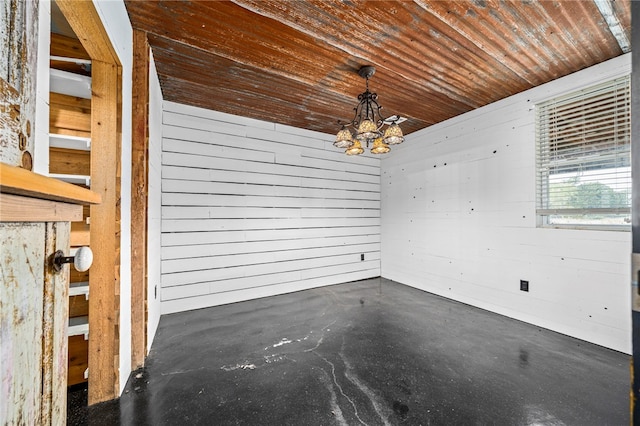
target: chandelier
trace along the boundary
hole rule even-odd
[[[402,118],[398,115],[383,118],[380,111],[382,107],[377,103],[377,93],[370,92],[368,83],[370,77],[374,75],[376,69],[372,66],[363,66],[357,73],[366,80],[366,91],[358,95],[358,105],[354,108],[355,114],[352,122],[342,123],[342,128],[337,134],[334,146],[345,149],[346,155],[358,155],[364,153],[363,143],[368,149],[371,143],[371,154],[384,154],[390,151],[389,145],[401,144],[404,140],[403,133],[397,122]],[[355,128],[356,132],[355,138],[347,126]],[[386,124],[387,126],[383,134],[382,129]]]

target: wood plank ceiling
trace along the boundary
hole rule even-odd
[[[557,78],[620,55],[626,51],[625,40],[630,40],[631,21],[630,0],[536,1],[432,1],[426,0],[404,1],[321,0],[301,1],[262,0],[206,1],[144,1],[127,0],[126,5],[133,27],[147,32],[159,75],[164,99],[176,102],[328,133],[337,133],[337,120],[351,120],[358,93],[364,92],[364,81],[356,72],[362,65],[375,65],[376,73],[370,80],[370,90],[377,92],[385,115],[398,114],[409,119],[401,126],[407,134]]]

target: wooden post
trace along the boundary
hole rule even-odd
[[[94,254],[94,262],[89,279],[91,295],[89,302],[89,376],[88,401],[89,405],[116,398],[119,393],[120,242],[120,220],[121,110],[121,65],[96,9],[92,1],[56,0],[57,4],[92,61],[91,140],[91,189],[102,196],[102,205],[91,207],[90,241]]]
[[[131,231],[131,322],[132,368],[137,368],[143,366],[146,353],[147,335],[146,331],[147,321],[147,224],[148,182],[148,142],[149,78],[149,47],[146,32],[134,29],[133,36],[132,128]]]
[[[103,204],[91,206],[90,216],[92,223],[90,230],[94,261],[90,275],[89,324],[89,384],[88,403],[92,404],[115,398],[118,394],[118,370],[115,365],[119,350],[116,344],[119,315],[116,294],[119,294],[119,277],[116,273],[119,264],[119,260],[116,234],[119,233],[116,205],[118,201],[118,189],[116,175],[117,156],[119,143],[117,129],[118,70],[114,64],[93,60],[92,65],[92,118],[91,189],[102,196]]]

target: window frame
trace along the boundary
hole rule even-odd
[[[614,151],[619,148],[619,140],[627,141],[623,145],[622,153],[628,155],[629,176],[628,180],[629,190],[623,192],[630,198],[631,170],[631,99],[630,74],[626,73],[612,78],[536,102],[534,123],[535,137],[535,202],[537,227],[567,229],[578,229],[620,231],[628,231],[632,228],[630,222],[625,224],[583,223],[551,223],[552,215],[582,215],[585,219],[598,214],[627,214],[631,219],[631,202],[629,198],[628,207],[614,207],[550,208],[550,177],[554,174],[550,170],[559,169],[557,155],[561,142],[550,137],[553,120],[563,116],[557,112],[557,107],[587,99],[587,104],[598,95],[611,93],[611,97],[616,97],[619,90],[624,96],[609,111],[606,120],[617,124],[619,109],[627,111],[629,117],[626,121],[622,136],[618,136],[616,131],[612,146]],[[588,143],[582,142],[577,144],[571,140],[572,148],[560,147],[566,152],[570,151],[577,168],[588,167],[584,170],[616,170],[628,167],[615,165],[619,158],[618,153],[613,153],[612,167],[599,167],[597,162],[583,160],[590,154],[584,150]],[[603,136],[592,144],[599,150],[608,144],[606,137]],[[609,174],[617,179],[626,172],[614,171]],[[601,183],[594,179],[583,183]],[[590,106],[585,106],[582,111],[589,111]],[[575,126],[585,125],[575,120]],[[573,151],[578,145],[578,154]]]

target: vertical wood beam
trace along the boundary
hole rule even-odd
[[[91,207],[91,219],[90,236],[94,253],[94,261],[89,279],[91,292],[89,304],[89,375],[88,404],[93,404],[115,398],[119,392],[120,251],[120,209],[121,145],[121,64],[92,0],[55,0],[57,4],[92,61],[91,174],[92,190],[102,195],[102,204]]]
[[[118,374],[117,361],[119,349],[117,345],[119,312],[118,299],[120,281],[117,273],[119,266],[119,222],[116,206],[119,202],[118,196],[117,167],[120,141],[118,135],[118,68],[116,64],[93,60],[92,65],[92,116],[91,189],[102,196],[102,204],[91,206],[90,214],[91,218],[90,237],[94,254],[94,262],[90,273],[89,324],[89,381],[88,404],[93,404],[118,397]]]
[[[133,34],[132,112],[132,147],[131,200],[131,328],[132,368],[137,368],[143,366],[146,353],[147,337],[147,254],[148,180],[148,143],[149,79],[149,46],[146,32],[134,29]]]

